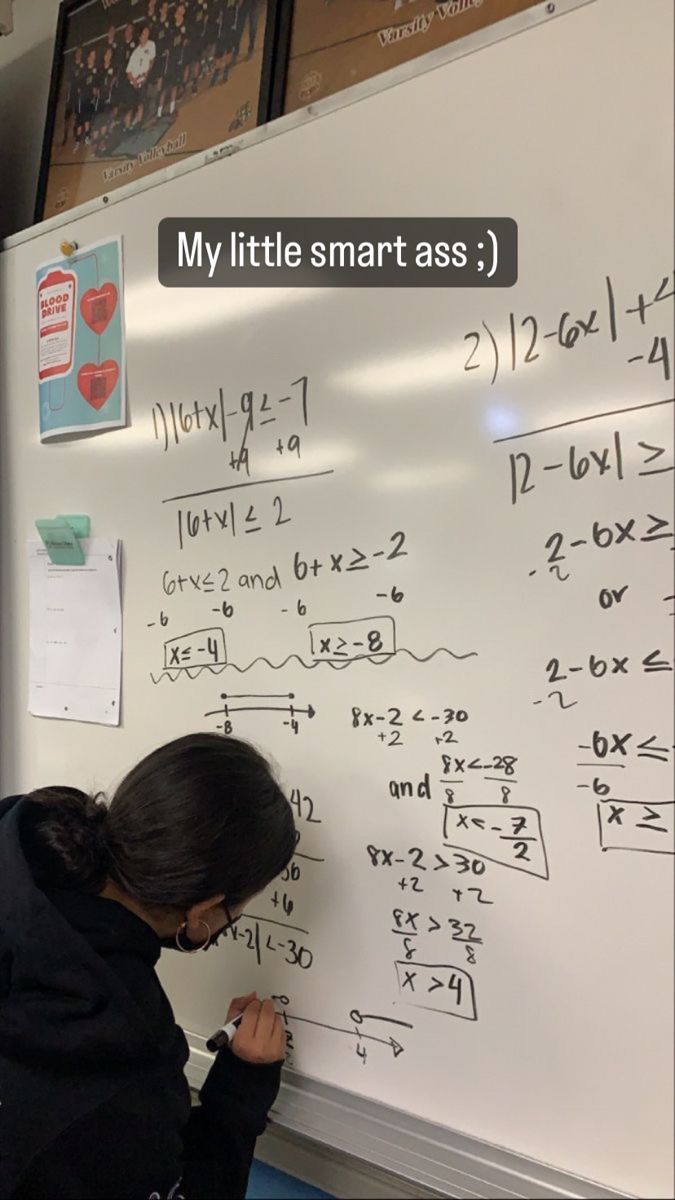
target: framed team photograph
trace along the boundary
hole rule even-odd
[[[266,122],[271,114],[273,57],[277,22],[285,0],[61,0],[35,215],[38,222],[220,143]]]
[[[294,0],[283,110],[291,112],[486,27],[534,5],[539,0]]]

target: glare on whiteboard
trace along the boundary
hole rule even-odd
[[[418,391],[436,388],[450,388],[460,376],[466,357],[464,345],[451,349],[431,348],[427,351],[418,349],[393,356],[380,355],[356,365],[341,373],[332,380],[336,387],[348,389],[374,398],[379,397],[385,399],[397,392],[409,395],[412,388]]]
[[[128,284],[125,296],[127,335],[129,341],[166,341],[167,336],[208,330],[221,325],[236,323],[278,308],[299,305],[314,299],[323,289],[301,288],[254,288],[240,289],[192,288],[186,289],[164,288],[155,279],[138,284]]]

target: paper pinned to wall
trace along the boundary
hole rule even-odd
[[[122,620],[120,594],[120,541],[90,537],[81,542],[86,558],[83,566],[62,566],[51,563],[46,549],[41,541],[28,541],[28,554],[30,586],[30,647],[29,712],[34,715],[112,725],[119,725],[122,639]]]
[[[43,442],[57,436],[97,432],[123,427],[126,422],[125,344],[122,240],[120,236],[83,247],[70,257],[44,263],[36,272],[37,343],[40,438]]]

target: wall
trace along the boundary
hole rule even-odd
[[[0,38],[0,189],[0,239],[32,223],[46,110],[59,0],[14,0],[14,31],[10,36]]]

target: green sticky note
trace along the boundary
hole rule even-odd
[[[66,522],[72,529],[77,539],[89,538],[90,534],[90,527],[91,525],[89,516],[77,514],[78,515],[68,514],[57,514],[56,520],[62,522]]]
[[[50,561],[57,565],[84,565],[85,561],[84,553],[72,527],[65,519],[42,519],[36,520],[35,524],[49,555]]]

